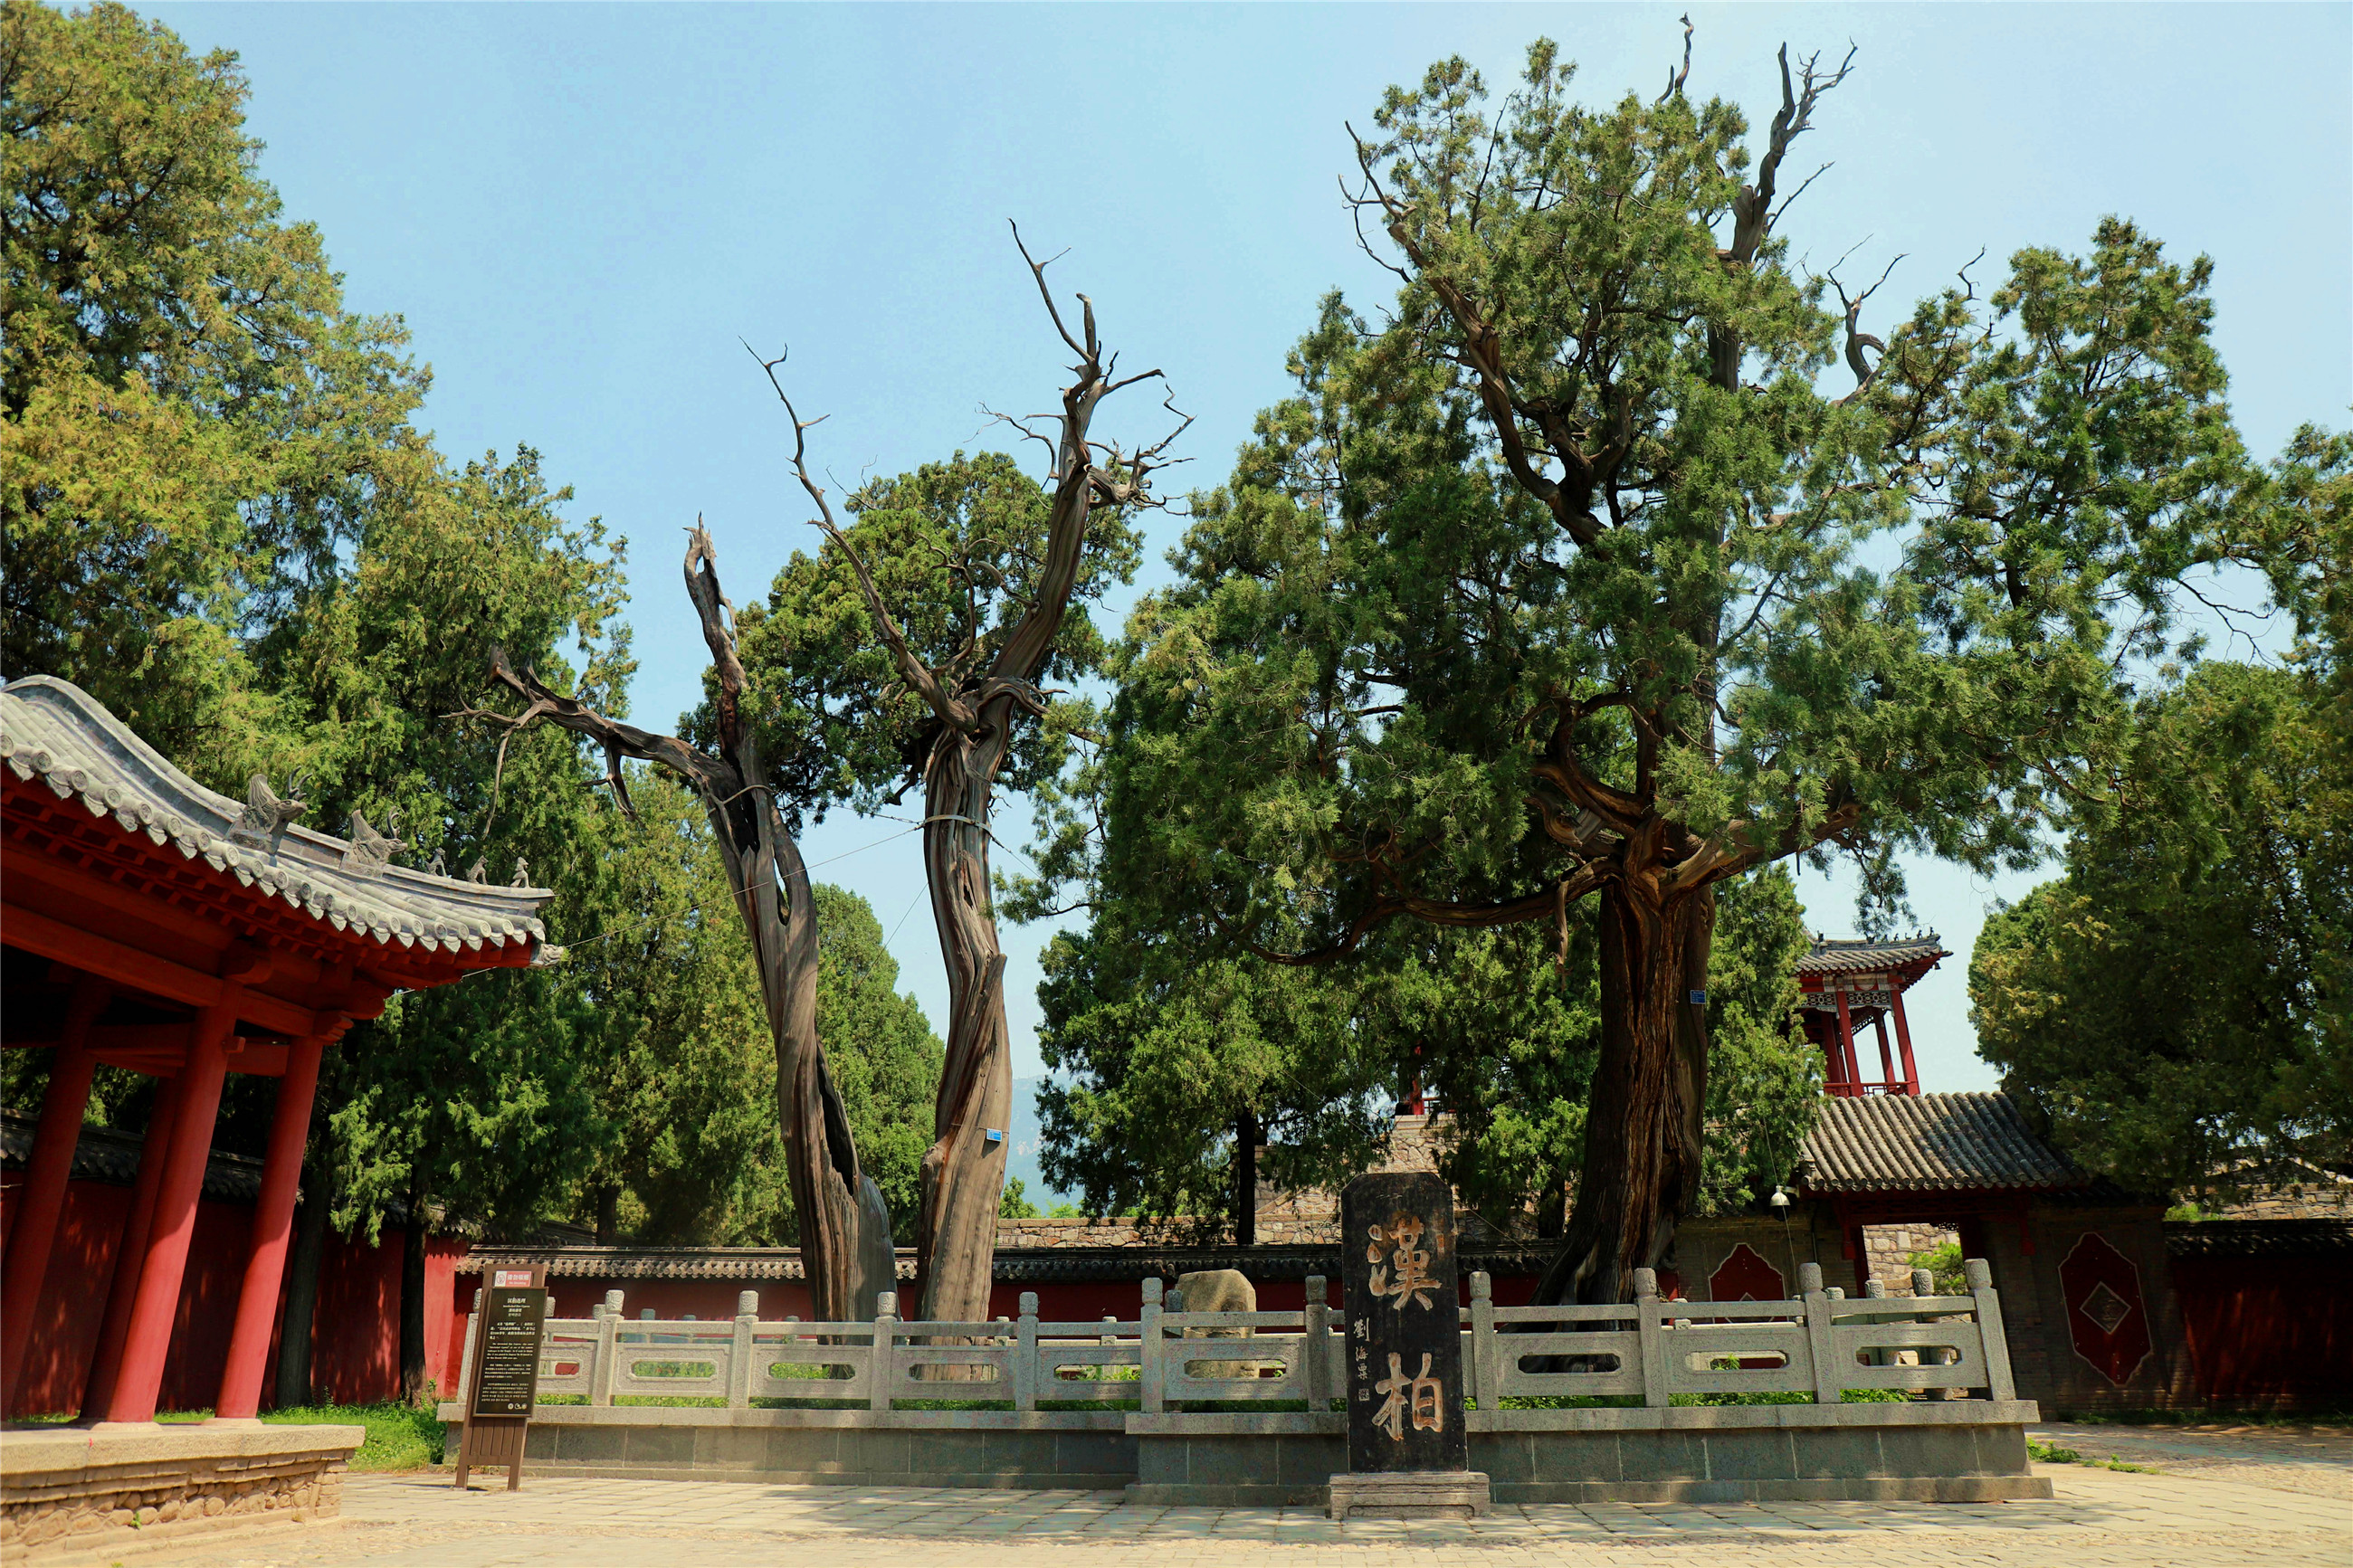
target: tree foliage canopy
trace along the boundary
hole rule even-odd
[[[2182,648],[2172,617],[2181,574],[2229,552],[2241,501],[2260,485],[2227,416],[2204,259],[2182,263],[2125,219],[2104,220],[2084,253],[2021,249],[1989,296],[1964,271],[1879,339],[1861,324],[1874,293],[1792,261],[1782,161],[1847,72],[1785,58],[1783,101],[1754,161],[1742,111],[1683,91],[1588,108],[1570,95],[1572,69],[1543,41],[1499,106],[1460,58],[1388,93],[1356,151],[1359,233],[1398,285],[1377,320],[1332,294],[1290,360],[1295,394],[1261,415],[1227,483],[1198,498],[1172,585],[1138,608],[1109,721],[1101,879],[1135,927],[1179,931],[1193,920],[1260,953],[1345,954],[1398,916],[1457,929],[1541,922],[1567,956],[1579,900],[1599,895],[1599,1051],[1577,1215],[1548,1292],[1613,1300],[1706,1190],[1712,1017],[1688,999],[1710,984],[1715,889],[1782,858],[1859,858],[1874,923],[1902,907],[1899,853],[1926,851],[1978,867],[2021,866],[2111,765],[2127,729],[2133,665]]]
[[[740,634],[769,755],[779,759],[781,797],[822,811],[835,802],[875,811],[919,778],[940,721],[923,697],[907,684],[879,631],[844,549],[856,551],[915,654],[948,690],[961,690],[991,669],[1003,643],[1035,601],[1047,548],[1050,496],[1005,453],[958,454],[948,460],[869,483],[849,496],[843,542],[824,541],[815,554],[797,552],[777,574],[764,603],[745,606]],[[1140,554],[1138,532],[1116,508],[1092,511],[1074,588],[1040,681],[1072,682],[1099,668],[1106,645],[1089,611],[1107,589],[1131,578]],[[1066,703],[1015,718],[1020,739],[997,778],[1008,790],[1024,791],[1065,766],[1073,708]]]
[[[1969,986],[1981,1055],[2006,1071],[2005,1084],[2046,1114],[2059,1142],[2089,1165],[2145,1192],[2228,1190],[2281,1155],[2334,1167],[2353,1158],[2353,1043],[2346,1032],[2342,934],[2353,929],[2353,775],[2305,679],[2294,673],[2217,663],[2141,703],[2114,809],[2082,820],[2067,844],[2066,873],[1988,921],[1970,960]]]
[[[168,29],[109,3],[72,16],[29,0],[0,8],[0,241],[8,278],[0,353],[0,510],[5,513],[5,669],[59,673],[91,690],[153,742],[213,782],[242,783],[246,736],[270,726],[266,689],[248,670],[255,639],[327,577],[385,486],[411,487],[429,479],[432,455],[407,425],[428,379],[407,360],[401,323],[348,311],[315,227],[283,220],[277,195],[255,172],[260,148],[241,125],[247,86],[228,52],[193,57]]]

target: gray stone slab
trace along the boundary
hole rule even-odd
[[[1472,1467],[1490,1475],[1493,1482],[1526,1482],[1535,1479],[1532,1435],[1525,1433],[1472,1433],[1469,1448]],[[1614,1469],[1614,1435],[1609,1446]]]
[[[1706,1478],[1713,1480],[1755,1481],[1796,1479],[1795,1433],[1786,1428],[1708,1431],[1702,1435]]]
[[[629,1427],[582,1426],[544,1427],[533,1425],[526,1432],[526,1459],[537,1457],[536,1445],[543,1432],[555,1440],[554,1458],[567,1463],[617,1464],[627,1462],[626,1447]]]
[[[627,1429],[623,1461],[632,1465],[660,1466],[691,1466],[695,1459],[697,1428],[685,1426],[639,1426]]]
[[[905,1475],[913,1471],[913,1446],[918,1435],[902,1428],[852,1428],[839,1432],[838,1451],[844,1472]],[[926,1431],[920,1436],[925,1440],[934,1435]]]
[[[1944,1426],[1883,1427],[1876,1433],[1883,1474],[1901,1477],[1965,1476],[1982,1472],[1974,1428]]]
[[[1493,1510],[1490,1478],[1483,1473],[1465,1470],[1457,1472],[1402,1471],[1332,1475],[1327,1481],[1327,1517],[1343,1522],[1352,1518],[1395,1519],[1469,1519],[1483,1516]]]
[[[1624,1482],[1698,1480],[1707,1479],[1705,1436],[1696,1431],[1629,1431],[1617,1436],[1620,1479]],[[1574,1447],[1537,1444],[1537,1480],[1588,1479],[1575,1473]]]
[[[1343,1436],[1302,1435],[1284,1438],[1275,1445],[1274,1479],[1290,1493],[1303,1489],[1313,1491],[1346,1463],[1346,1447]]]
[[[1796,1467],[1799,1479],[1824,1479],[1873,1477],[1884,1475],[1879,1450],[1880,1431],[1873,1428],[1850,1428],[1807,1432],[1795,1444]]]

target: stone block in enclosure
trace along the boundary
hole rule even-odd
[[[1237,1268],[1188,1272],[1179,1276],[1168,1310],[1188,1312],[1257,1311],[1256,1291],[1250,1281]],[[1258,1376],[1260,1363],[1254,1361],[1195,1361],[1187,1357],[1187,1375],[1202,1378],[1239,1378]],[[1184,1338],[1250,1338],[1255,1332],[1250,1326],[1229,1327],[1187,1327]]]

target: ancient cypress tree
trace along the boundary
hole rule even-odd
[[[1291,962],[1329,962],[1398,918],[1469,928],[1546,921],[1566,934],[1571,905],[1597,899],[1599,1036],[1574,1207],[1540,1299],[1615,1301],[1664,1250],[1704,1182],[1710,1044],[1706,994],[1718,888],[1779,858],[1855,855],[1882,909],[1900,901],[1899,852],[1931,852],[1980,867],[2028,864],[2071,798],[2104,787],[2137,666],[2179,651],[2168,618],[2183,574],[2216,555],[2248,474],[2210,337],[2209,263],[2178,261],[2127,221],[2103,221],[2085,255],[2023,249],[1989,300],[1968,270],[1881,339],[1862,326],[1875,290],[1803,270],[1788,249],[1788,155],[1848,70],[1782,56],[1781,99],[1753,167],[1741,111],[1686,94],[1689,53],[1662,95],[1589,109],[1569,96],[1571,68],[1539,42],[1519,85],[1491,115],[1481,77],[1458,58],[1389,93],[1356,150],[1350,196],[1366,247],[1398,279],[1388,313],[1371,323],[1334,296],[1293,359],[1298,394],[1263,415],[1228,485],[1198,500],[1176,587],[1140,608],[1113,720],[1109,801],[1136,831],[1113,835],[1104,872],[1129,896],[1208,913],[1232,942]]]

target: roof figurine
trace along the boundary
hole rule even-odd
[[[354,809],[350,816],[350,841],[341,860],[343,868],[363,879],[374,879],[390,862],[393,857],[407,847],[404,840],[373,827],[361,811]],[[387,821],[387,826],[396,828],[396,815]]]
[[[282,799],[274,793],[265,773],[258,772],[250,775],[246,805],[230,835],[237,842],[274,848],[279,835],[308,809],[308,803],[299,798]]]

